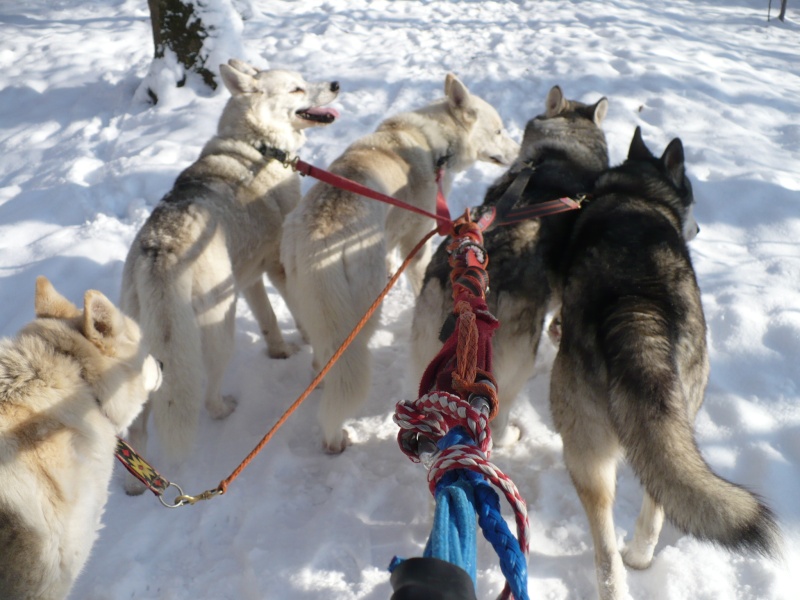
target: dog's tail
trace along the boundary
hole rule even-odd
[[[661,312],[657,306],[626,308],[624,317],[618,312],[606,318],[599,333],[606,353],[607,364],[614,366],[609,374],[611,418],[629,462],[651,497],[663,507],[666,515],[679,529],[700,539],[711,541],[736,551],[748,550],[769,556],[779,554],[779,533],[772,511],[752,492],[713,473],[701,455],[694,438],[693,419],[704,393],[706,369],[702,352],[693,357],[694,363],[682,366],[676,361],[665,319],[652,318]],[[701,374],[692,387],[692,369]],[[645,315],[631,323],[631,315]],[[686,395],[698,395],[694,400]]]
[[[202,403],[204,378],[201,340],[192,305],[192,274],[190,269],[161,269],[147,258],[142,258],[134,265],[131,276],[137,299],[137,318],[152,355],[163,363],[163,383],[150,397],[155,426],[165,453],[170,459],[179,460],[185,457],[192,448],[199,418],[199,408]]]

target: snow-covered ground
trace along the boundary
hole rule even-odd
[[[527,119],[542,111],[546,90],[559,83],[569,97],[592,101],[605,94],[611,102],[606,127],[613,164],[623,160],[635,125],[641,125],[648,145],[659,153],[673,136],[683,139],[696,192],[701,233],[691,246],[708,320],[712,371],[705,405],[697,419],[697,438],[703,454],[719,474],[757,490],[774,506],[787,540],[783,562],[735,555],[681,535],[667,524],[650,570],[627,573],[633,597],[659,600],[788,599],[800,596],[800,145],[800,17],[790,3],[787,22],[766,21],[767,1],[606,0],[593,2],[545,0],[498,1],[240,0],[233,3],[248,18],[220,31],[219,51],[238,47],[253,64],[299,70],[310,79],[340,80],[340,120],[328,129],[311,131],[302,158],[323,166],[388,115],[418,107],[441,95],[445,73],[453,71],[475,92],[494,104],[518,140]],[[142,0],[31,0],[0,3],[0,332],[10,336],[31,318],[35,276],[43,273],[76,302],[89,287],[118,298],[123,261],[134,234],[177,175],[212,134],[227,92],[208,93],[192,80],[151,108],[136,93],[151,64],[152,45],[147,4]],[[113,483],[103,532],[71,598],[83,600],[223,598],[309,600],[387,599],[391,594],[386,567],[393,555],[420,556],[431,527],[431,504],[423,468],[408,461],[396,447],[393,405],[416,388],[405,372],[413,296],[403,280],[386,301],[379,332],[374,339],[374,387],[368,406],[349,426],[355,445],[336,458],[321,454],[313,395],[224,496],[190,507],[167,511],[150,495],[130,499]],[[519,444],[493,453],[494,461],[516,482],[529,505],[532,532],[529,582],[530,598],[594,598],[595,590],[592,544],[585,517],[565,470],[547,406],[548,372],[554,348],[543,340],[539,373],[527,386],[515,417],[524,433]],[[307,385],[311,358],[308,348],[286,361],[269,360],[249,309],[239,302],[236,354],[226,378],[226,392],[239,396],[239,409],[224,422],[202,418],[201,444],[188,462],[163,473],[193,494],[217,486]],[[615,514],[619,538],[631,535],[642,493],[629,468],[621,469]],[[478,203],[499,169],[485,164],[458,177],[450,201],[455,210]],[[479,542],[479,597],[494,597],[503,585],[496,557],[486,542]],[[281,299],[269,288],[283,327],[293,341],[300,339]]]

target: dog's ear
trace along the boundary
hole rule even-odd
[[[258,91],[256,80],[252,76],[233,67],[227,64],[220,64],[220,74],[224,84],[231,93],[234,96]]]
[[[94,290],[88,290],[84,296],[83,334],[92,343],[107,354],[112,354],[110,343],[118,334],[122,326],[122,316],[118,309],[101,292]]]
[[[652,154],[645,144],[642,138],[641,127],[637,125],[628,153],[628,159],[639,160],[645,160],[654,158]]]
[[[445,83],[445,93],[450,107],[456,117],[468,125],[474,123],[477,119],[477,113],[471,101],[471,97],[468,88],[454,75],[450,73],[446,76]]]
[[[602,97],[592,108],[593,120],[596,125],[600,126],[607,115],[608,109],[608,101],[606,97]]]
[[[549,90],[546,100],[546,107],[545,116],[549,118],[557,115],[566,108],[567,102],[559,85],[556,85]]]
[[[56,291],[54,287],[45,276],[40,276],[36,278],[35,299],[34,303],[35,309],[35,314],[37,318],[54,318],[67,319],[76,317],[81,314],[80,310],[71,302]]]
[[[445,94],[452,106],[459,108],[464,108],[469,104],[470,94],[468,89],[453,73],[448,73],[445,79]]]
[[[682,143],[679,138],[675,138],[669,144],[661,157],[661,161],[665,168],[668,175],[673,183],[680,188],[684,185],[685,173],[685,157]]]
[[[228,65],[236,70],[240,72],[254,77],[258,74],[259,70],[247,63],[238,59],[233,58],[228,60]]]

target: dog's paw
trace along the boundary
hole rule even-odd
[[[220,420],[229,416],[235,409],[238,402],[234,396],[228,395],[223,395],[217,403],[207,405],[207,409],[210,415],[213,419]]]
[[[348,432],[343,429],[342,432],[341,439],[330,442],[325,441],[323,444],[323,449],[326,454],[333,455],[341,454],[351,443]]]
[[[268,348],[267,353],[270,358],[277,359],[285,359],[297,353],[300,349],[299,345],[289,342],[285,342],[281,344],[272,346]]]
[[[626,546],[620,552],[623,561],[625,565],[632,569],[641,570],[649,568],[652,562],[654,548],[650,547],[642,549],[643,548],[637,548],[637,544],[633,543]]]

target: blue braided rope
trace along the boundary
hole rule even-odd
[[[476,538],[475,515],[484,536],[491,544],[498,556],[501,570],[508,583],[515,600],[529,600],[527,588],[527,563],[518,543],[501,514],[499,496],[489,482],[479,473],[464,469],[454,469],[443,476],[437,484],[435,493],[436,507],[432,529],[423,556],[436,558],[450,562],[465,570],[476,584]],[[443,450],[455,444],[477,445],[464,427],[455,427],[437,442],[439,449]],[[391,572],[403,560],[395,557],[389,567]]]
[[[475,523],[475,502],[472,483],[453,472],[445,475],[437,486],[435,498],[436,506],[432,528],[423,556],[441,559],[457,565],[469,574],[475,585],[477,580],[477,539]],[[442,483],[446,478],[450,481]]]
[[[423,556],[431,556],[452,562],[468,572],[476,583],[476,531],[474,514],[478,514],[478,523],[484,536],[491,544],[498,556],[501,570],[509,585],[515,600],[528,600],[527,583],[527,563],[517,541],[502,516],[498,494],[487,480],[479,473],[464,469],[455,469],[442,477],[436,487],[436,511],[432,531]],[[436,443],[440,450],[458,444],[478,445],[463,427],[455,427]]]
[[[484,536],[491,544],[498,556],[502,573],[508,582],[515,600],[528,600],[527,581],[527,561],[519,546],[518,541],[509,529],[508,525],[501,515],[499,496],[492,486],[477,473],[470,471],[463,471],[468,478],[474,479],[474,491],[477,505],[478,521]]]

